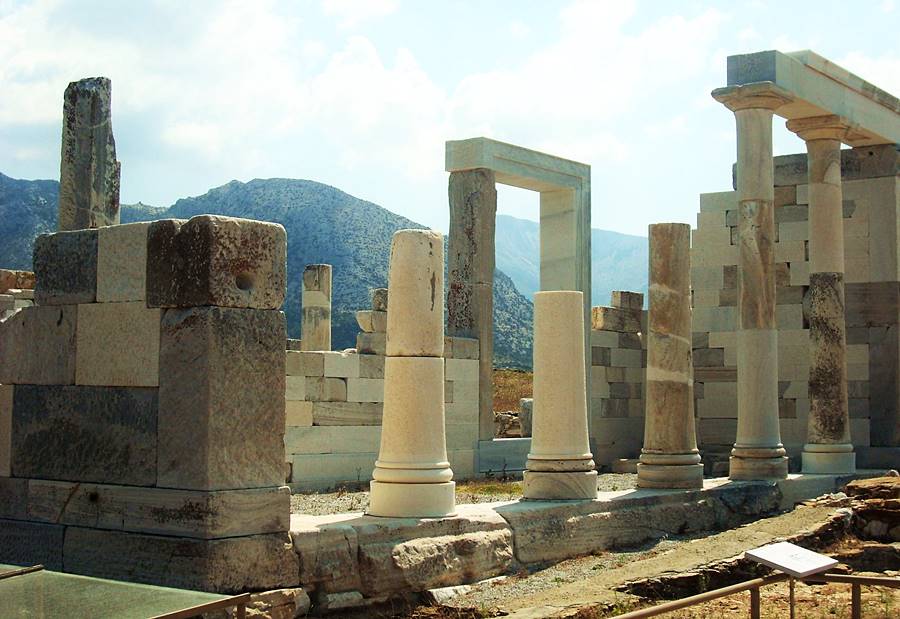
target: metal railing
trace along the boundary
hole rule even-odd
[[[633,611],[617,616],[618,619],[638,619],[656,616],[749,590],[750,594],[750,619],[760,619],[760,587],[791,579],[791,576],[781,573],[751,580],[650,607]],[[851,619],[861,619],[861,586],[881,586],[900,588],[900,578],[858,576],[837,574],[818,574],[795,580],[807,583],[846,583],[851,585]]]

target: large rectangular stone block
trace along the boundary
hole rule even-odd
[[[0,519],[0,563],[10,564],[23,566],[42,565],[49,570],[61,571],[63,567],[63,540],[65,527],[56,524],[36,523],[14,520]]]
[[[318,426],[377,426],[382,424],[383,403],[357,402],[313,402],[312,407],[312,424]]]
[[[22,309],[0,323],[0,384],[33,384],[58,385],[73,384],[75,380],[77,306],[36,306]]]
[[[159,487],[210,490],[279,486],[284,480],[283,439],[285,428],[285,322],[283,312],[213,307],[165,310],[161,323],[159,401]]]
[[[262,309],[280,309],[284,301],[286,281],[286,233],[281,225],[251,220],[200,214],[188,220],[162,220],[151,223],[148,232],[147,267],[147,304],[151,307],[180,307],[213,306]]]
[[[84,303],[92,303],[96,300],[97,276],[98,232],[95,228],[39,235],[34,242],[33,263],[36,280],[35,289],[35,300],[38,305],[66,305]]]
[[[157,478],[157,390],[149,388],[114,388],[75,386],[45,386],[17,385],[14,389],[12,435],[12,474],[17,477],[148,486],[155,485]],[[192,437],[197,432],[196,428],[191,431]]]
[[[312,426],[288,428],[285,435],[285,449],[287,454],[336,454],[341,453],[378,452],[380,444],[381,431],[380,427],[364,426]]]
[[[207,539],[282,532],[289,530],[290,490],[287,486],[259,489],[216,491],[211,492],[112,485],[104,485],[38,480],[27,480],[27,516],[29,520],[67,525]]]
[[[67,571],[92,576],[189,589],[228,593],[294,587],[299,585],[299,561],[287,533],[259,535],[213,540],[204,540],[74,527],[67,527],[63,552]]]
[[[150,221],[130,224],[103,227],[98,230],[97,281],[97,302],[146,301],[147,240]]]
[[[159,347],[161,310],[156,308],[146,308],[144,302],[91,303],[79,306],[77,319],[76,384],[83,385],[143,387],[158,387],[159,375]]]

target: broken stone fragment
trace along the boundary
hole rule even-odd
[[[367,310],[361,310],[356,313],[357,322],[362,331],[366,333],[382,333],[386,332],[387,326],[387,312],[383,311]]]

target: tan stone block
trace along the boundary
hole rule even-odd
[[[628,349],[613,349],[610,354],[611,360],[611,365],[614,367],[639,368],[642,366],[642,352],[640,351]]]
[[[778,347],[778,360],[779,364],[802,366],[809,363],[810,355],[810,350],[808,344],[804,345],[792,345],[785,343],[783,345],[779,338]]]
[[[716,307],[720,305],[720,293],[723,291],[710,289],[697,289],[693,291],[692,298],[692,303],[693,307]]]
[[[137,387],[155,387],[159,385],[159,353],[161,309],[147,308],[143,301],[133,302],[86,304],[79,306],[77,317],[76,371],[75,382],[80,385]]]
[[[702,212],[697,213],[696,222],[697,220],[697,228],[701,230],[708,228],[715,229],[720,229],[726,227],[725,215],[726,211],[722,210],[718,210],[713,212]]]
[[[596,306],[591,308],[591,326],[592,330],[599,330],[623,332],[639,332],[641,329],[641,316],[639,311],[635,310],[601,306]]]
[[[97,284],[97,302],[125,302],[146,300],[147,244],[147,236],[150,222],[128,224],[103,227],[98,230]]]
[[[448,458],[454,475],[454,479],[459,480],[471,479],[476,477],[476,470],[475,466],[476,458],[476,451],[471,449],[450,449],[448,452]],[[477,431],[477,423],[476,425],[476,433]]]
[[[320,352],[314,352],[290,350],[286,352],[286,374],[289,376],[302,376],[319,377],[324,376],[324,353]]]
[[[641,311],[644,306],[644,297],[643,293],[628,291],[618,291],[614,290],[611,294],[611,307]]]
[[[454,381],[462,381],[466,380],[473,381],[477,381],[479,374],[479,363],[477,360],[459,359],[447,359],[445,362],[445,380]]]
[[[347,402],[384,402],[384,380],[380,379],[358,378],[359,379],[349,378],[346,383],[347,389],[346,396]]]
[[[606,379],[610,382],[625,382],[626,378],[626,368],[620,368],[609,367],[605,368]]]
[[[451,381],[453,393],[453,401],[458,403],[471,402],[477,402],[479,395],[479,382],[476,380],[458,380]]]
[[[381,428],[367,425],[365,426],[326,426],[292,427],[287,428],[284,441],[286,453],[290,455],[297,454],[327,454],[373,452],[378,450],[380,444]]]
[[[455,337],[445,338],[445,356],[450,356],[457,359],[479,359],[479,341],[473,338]],[[450,339],[451,355],[446,355],[447,340]]]
[[[809,240],[809,226],[807,221],[799,221],[797,222],[786,222],[778,224],[777,228],[778,232],[778,242],[805,240]]]
[[[846,364],[865,364],[869,362],[869,347],[866,343],[859,345],[846,345]]]
[[[477,448],[478,440],[478,423],[446,423],[446,442],[448,450],[463,449],[471,450]]]
[[[286,411],[286,426],[313,426],[313,403],[305,401],[286,401],[285,409]]]
[[[646,370],[642,367],[638,367],[624,367],[624,382],[635,383],[643,382]]]
[[[12,434],[13,385],[0,385],[0,478],[11,476]],[[2,515],[2,510],[0,510],[0,515]]]
[[[453,382],[449,381],[445,381],[444,386],[444,400],[445,404],[453,402]]]
[[[776,305],[775,310],[776,324],[778,329],[802,329],[803,325],[803,311],[801,305]]]
[[[807,363],[790,365],[792,364],[778,363],[778,381],[809,381],[809,367]]]
[[[605,331],[592,329],[590,335],[590,342],[592,347],[598,347],[613,348],[618,347],[619,333],[614,331]]]
[[[343,402],[347,401],[347,383],[343,378],[321,377],[305,377],[305,399],[310,401],[319,402]]]
[[[732,382],[711,382],[704,385],[704,399],[709,400],[722,400],[727,402],[731,402],[733,406],[736,406],[737,398],[737,384]]]
[[[362,333],[357,334],[356,345],[358,353],[362,356],[369,355],[374,355],[384,357],[386,353],[386,333]]]
[[[862,257],[860,258],[845,258],[844,264],[845,274],[845,283],[862,283],[871,281],[870,272],[870,261],[868,257]]]
[[[446,404],[445,409],[445,415],[446,423],[478,423],[478,407],[477,402],[454,402]]]
[[[870,233],[870,224],[868,218],[855,218],[843,219],[843,226],[845,240],[851,238],[868,238]]]
[[[0,383],[11,384],[65,385],[74,384],[76,367],[76,331],[78,306],[35,306],[20,310],[0,323]]]
[[[727,210],[737,209],[737,196],[735,191],[729,191],[725,192],[713,192],[700,194],[700,211],[705,213],[708,212],[720,212],[724,213]]]
[[[809,184],[798,184],[796,187],[796,204],[801,205],[808,205],[809,203],[808,194]]]
[[[360,378],[379,379],[384,379],[384,356],[376,355],[361,354],[359,358],[360,370]]]
[[[302,376],[286,376],[285,389],[285,401],[302,401],[307,400],[306,381],[306,377]]]
[[[737,430],[737,422],[736,418],[706,418],[699,421],[697,429],[698,441],[701,446],[710,445],[731,445],[735,442]]]
[[[697,416],[704,419],[737,419],[737,397],[735,393],[734,397],[716,398],[705,397],[696,401],[696,406]],[[704,390],[707,388],[716,383],[705,383]]]
[[[736,307],[717,307],[709,308],[697,307],[692,313],[692,321],[693,329],[699,331],[717,332],[728,331],[734,331],[737,327],[737,316]]]
[[[386,332],[387,324],[387,311],[364,310],[356,311],[356,319],[359,326],[363,332],[370,333],[379,333]]]
[[[293,490],[317,490],[335,487],[345,482],[362,482],[371,480],[377,455],[374,451],[366,453],[318,454],[303,454],[291,456],[292,466],[292,481],[291,486]]]
[[[809,262],[804,261],[790,263],[790,280],[789,282],[791,286],[809,286]]]
[[[850,418],[850,428],[851,440],[854,445],[858,447],[863,446],[869,446],[871,443],[871,429],[870,420],[867,418]]]
[[[806,242],[802,240],[787,240],[775,243],[775,256],[774,258],[776,262],[788,262],[792,264],[806,260]]]
[[[360,355],[355,353],[330,351],[322,352],[324,359],[324,373],[326,377],[359,378],[360,366],[359,361]]]
[[[353,402],[314,402],[313,407],[313,424],[317,426],[357,426],[362,425],[373,426],[380,425],[382,421],[383,405],[379,403]]]
[[[847,380],[869,380],[869,362],[864,363],[859,363],[847,364]]]

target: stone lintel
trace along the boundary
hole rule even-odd
[[[826,59],[808,50],[785,54],[774,50],[770,50],[749,54],[728,56],[727,82],[729,87],[738,87],[763,82],[770,82],[789,94],[793,101],[778,108],[776,113],[788,120],[828,115],[842,116],[860,129],[859,134],[848,135],[846,143],[852,146],[859,146],[892,143],[900,143],[900,100]]]

